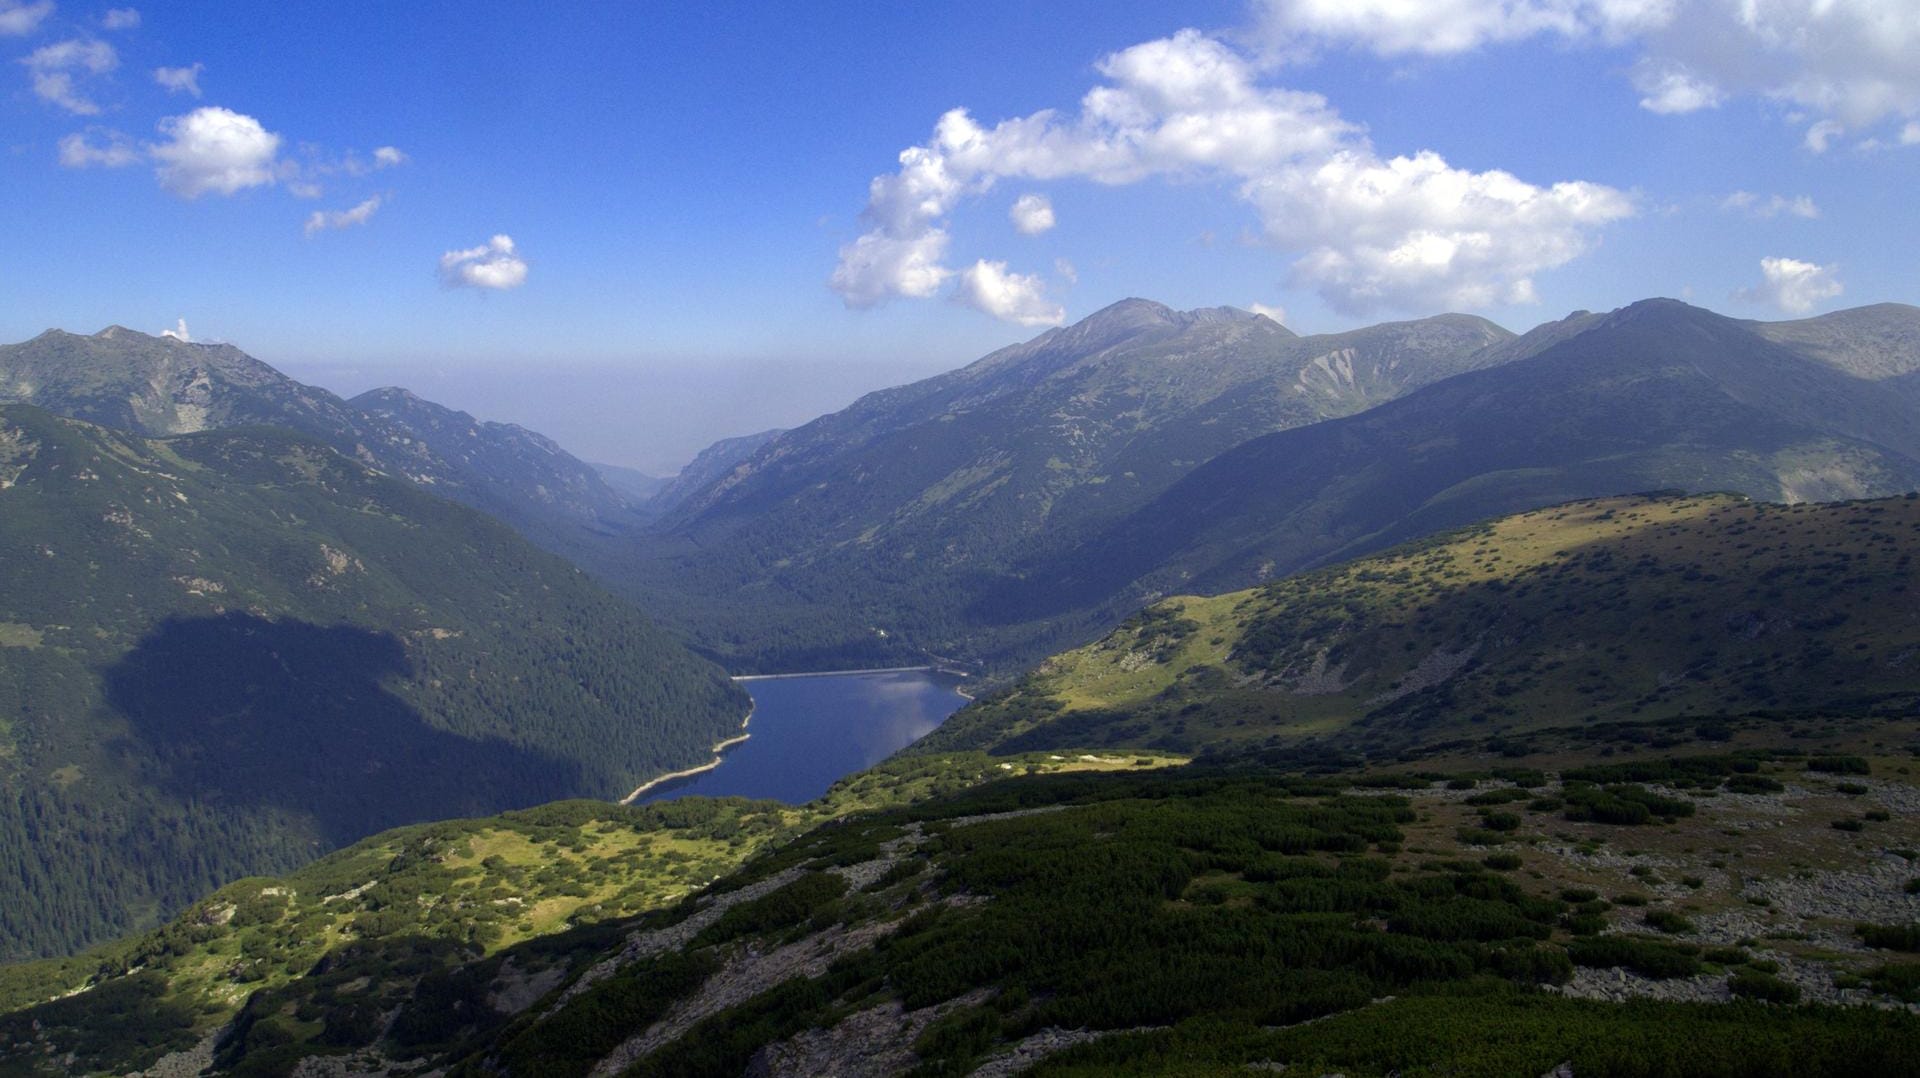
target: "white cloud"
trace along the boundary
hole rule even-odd
[[[118,30],[138,28],[141,24],[141,15],[137,9],[129,8],[117,8],[106,11],[102,18],[102,26],[108,30]]]
[[[205,106],[183,116],[164,118],[158,127],[169,141],[150,147],[150,153],[159,164],[156,173],[162,187],[185,198],[196,198],[209,192],[231,195],[243,189],[272,184],[276,179],[276,157],[281,141],[280,136],[268,131],[255,118],[216,106]]]
[[[33,3],[20,3],[15,0],[0,0],[0,36],[24,36],[35,32],[43,20],[54,11],[54,0],[39,0]]]
[[[1904,145],[1911,145],[1920,144],[1920,121],[1913,121],[1904,125],[1899,135],[1899,144]]]
[[[1243,194],[1259,208],[1269,240],[1285,248],[1307,251],[1291,271],[1294,284],[1314,287],[1334,309],[1362,315],[1384,307],[1423,310],[1534,302],[1532,274],[1567,263],[1586,251],[1593,229],[1633,214],[1632,200],[1617,190],[1597,184],[1570,181],[1540,188],[1501,171],[1475,172],[1453,168],[1432,151],[1383,161],[1366,150],[1341,152],[1324,161],[1287,168],[1247,183]]]
[[[309,238],[323,231],[342,229],[366,224],[383,204],[383,197],[375,195],[348,209],[337,211],[314,211],[305,222],[304,232]]]
[[[108,129],[90,128],[87,133],[72,133],[59,140],[59,162],[65,168],[86,168],[90,167],[119,168],[139,163],[143,156],[129,137],[122,133]],[[90,138],[97,133],[103,141],[97,145]]]
[[[1106,184],[1126,184],[1150,178],[1247,174],[1304,153],[1329,150],[1356,132],[1317,95],[1258,87],[1248,63],[1218,41],[1187,29],[1170,38],[1138,45],[1105,58],[1098,68],[1111,81],[1087,93],[1078,117],[1066,118],[1049,109],[984,128],[962,108],[941,116],[928,143],[901,151],[898,171],[874,178],[863,215],[870,231],[843,247],[830,283],[852,307],[870,307],[891,298],[932,296],[956,271],[941,264],[948,242],[944,219],[963,200],[984,194],[1000,180],[1082,177]]]
[[[35,95],[76,115],[96,115],[102,110],[80,88],[79,79],[105,74],[118,67],[118,55],[112,46],[104,42],[72,39],[41,47],[19,62],[28,67]]]
[[[159,67],[154,69],[153,76],[156,83],[171,93],[187,93],[196,99],[203,95],[197,80],[204,69],[204,63],[197,62],[189,66],[177,67]]]
[[[1566,44],[1627,45],[1640,53],[1631,73],[1643,107],[1666,114],[1714,107],[1737,95],[1751,95],[1793,106],[1853,130],[1888,118],[1920,115],[1920,21],[1920,5],[1910,0],[1264,0],[1258,33],[1271,51],[1300,58],[1331,47],[1356,47],[1384,56],[1451,54],[1545,36]]]
[[[935,294],[954,272],[941,264],[950,238],[943,229],[930,228],[912,235],[897,238],[877,229],[840,248],[838,264],[828,282],[850,308],[871,308],[893,297],[926,298]]]
[[[1810,125],[1804,136],[1804,145],[1811,153],[1824,154],[1834,140],[1845,134],[1846,126],[1836,120],[1823,120]]]
[[[1305,253],[1294,274],[1348,310],[1435,301],[1476,306],[1530,299],[1532,274],[1570,261],[1588,247],[1590,230],[1634,212],[1627,195],[1585,182],[1536,187],[1502,172],[1475,173],[1451,168],[1434,153],[1383,161],[1358,129],[1317,95],[1261,85],[1254,65],[1221,42],[1191,29],[1109,55],[1096,66],[1107,81],[1085,94],[1077,117],[1046,110],[984,127],[961,108],[942,115],[929,142],[901,152],[897,171],[873,179],[864,216],[870,231],[843,247],[830,283],[852,307],[871,307],[890,298],[933,296],[956,272],[942,262],[949,246],[948,217],[959,203],[989,191],[1000,179],[1082,178],[1113,186],[1152,179],[1232,181],[1262,216],[1270,242]],[[1351,182],[1372,183],[1363,193],[1320,188]],[[983,279],[978,263],[961,286],[978,290]],[[971,292],[961,298],[990,313],[1012,307],[977,302]]]
[[[1642,108],[1658,114],[1681,114],[1719,107],[1725,101],[1725,94],[1718,86],[1683,67],[1671,64],[1643,63],[1634,71],[1633,84],[1643,95],[1639,103]]]
[[[1357,45],[1383,56],[1458,54],[1486,45],[1512,42],[1545,34],[1566,38],[1614,41],[1664,22],[1675,5],[1667,0],[1267,0],[1261,6],[1261,29],[1274,46],[1295,57],[1328,46]]]
[[[1020,196],[1010,208],[1009,216],[1016,230],[1024,235],[1035,235],[1046,232],[1055,226],[1055,215],[1050,201],[1044,194],[1030,193]]]
[[[452,287],[469,287],[492,290],[507,290],[523,285],[528,273],[528,265],[518,254],[514,241],[506,234],[497,234],[486,244],[467,249],[446,252],[440,259],[440,274],[443,282]]]
[[[1722,201],[1721,206],[1724,210],[1742,212],[1760,219],[1772,219],[1783,214],[1808,219],[1818,219],[1821,211],[1811,197],[1803,195],[1790,198],[1777,194],[1765,199],[1751,192],[1737,190]]]
[[[191,336],[184,318],[179,318],[175,329],[162,330],[160,336],[164,338],[172,338],[184,342],[191,342]]]
[[[407,155],[395,147],[391,146],[380,146],[373,151],[374,169],[398,166],[405,163],[408,159]]]
[[[1249,305],[1248,310],[1252,313],[1266,317],[1279,324],[1284,326],[1288,313],[1284,307],[1274,306],[1256,302]]]
[[[1789,258],[1768,257],[1761,260],[1763,281],[1759,286],[1737,292],[1738,298],[1771,305],[1786,313],[1800,315],[1810,313],[1819,303],[1840,296],[1844,289],[1838,278],[1838,265],[1820,265]]]
[[[959,275],[959,283],[955,299],[999,319],[1026,326],[1057,326],[1065,322],[1065,310],[1046,296],[1044,282],[1037,276],[1009,272],[1006,263],[980,260]]]
[[[1077,283],[1079,279],[1078,271],[1074,263],[1064,257],[1057,257],[1054,262],[1055,274],[1069,284]]]

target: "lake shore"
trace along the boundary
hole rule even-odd
[[[741,723],[742,734],[714,743],[710,750],[714,755],[710,762],[690,768],[667,773],[645,782],[617,802],[623,805],[630,805],[650,791],[664,784],[699,775],[717,768],[722,762],[726,751],[749,740],[751,735],[747,730],[756,709],[751,707]]]
[[[884,668],[874,668],[800,672],[794,673],[750,675],[740,675],[730,678],[735,682],[744,682],[779,679],[814,678],[890,673],[924,672],[934,670],[933,666],[921,665]]]

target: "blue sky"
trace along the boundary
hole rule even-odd
[[[1912,201],[1920,137],[1920,6],[1904,0],[1281,0],[1257,3],[708,4],[141,4],[0,0],[0,281],[0,340],[117,323],[230,341],[298,376],[347,394],[386,383],[549,433],[583,456],[667,472],[712,438],[803,421],[869,390],[941,371],[1132,294],[1183,306],[1258,304],[1303,333],[1467,309],[1519,330],[1570,311],[1668,294],[1741,316],[1775,318],[1920,295]]]

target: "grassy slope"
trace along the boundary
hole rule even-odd
[[[1902,710],[1916,698],[1911,665],[1920,649],[1920,627],[1899,598],[1920,580],[1910,553],[1920,545],[1920,499],[1783,507],[1727,496],[1598,499],[1509,517],[1240,593],[1166,600],[1093,645],[1054,658],[1008,694],[959,715],[921,745],[926,750],[1064,745],[1155,746],[1180,750],[1261,747],[1316,738],[1384,752],[1459,738],[1516,737],[1553,726],[1751,711]]]
[[[356,1052],[355,1067],[405,1059],[462,1073],[585,1074],[599,1062],[625,1075],[737,1075],[756,1057],[780,1064],[773,1073],[827,1073],[858,1060],[888,1073],[959,1074],[1024,1048],[1051,1073],[1231,1074],[1270,1060],[1313,1073],[1534,1075],[1571,1060],[1578,1075],[1860,1073],[1920,1050],[1920,1018],[1887,1010],[1724,1005],[1729,996],[1890,1005],[1916,983],[1911,959],[1858,941],[1853,910],[1916,910],[1920,899],[1904,891],[1920,834],[1914,819],[1877,816],[1918,796],[1906,756],[1858,760],[1872,776],[1823,772],[1824,761],[1773,750],[1715,756],[1677,772],[1657,753],[1625,761],[1673,779],[1653,797],[1666,814],[1630,827],[1571,815],[1579,791],[1620,790],[1627,772],[1563,775],[1445,768],[1447,776],[1368,773],[1311,776],[1259,768],[1028,776],[857,816],[800,835],[687,901],[614,931],[539,943],[568,973],[518,1015],[476,1003],[535,966],[529,947],[421,985],[385,1036],[355,1027],[348,984],[367,973],[352,966],[313,978],[325,996],[280,991],[255,997],[222,1058],[237,1073],[275,1073],[303,1055]],[[1861,745],[1845,732],[1806,740],[1821,753]],[[1613,993],[1723,1003],[1606,1003]],[[1739,794],[1735,781],[1780,783],[1774,793]],[[1830,825],[1868,818],[1858,833]]]
[[[38,1061],[78,1049],[87,1070],[145,1066],[164,1051],[184,1049],[229,1021],[258,994],[306,1007],[334,1005],[341,982],[367,978],[345,1008],[373,1001],[388,1010],[407,998],[422,973],[515,954],[519,977],[543,985],[597,952],[620,922],[670,904],[764,852],[830,820],[945,795],[1001,775],[1099,771],[1137,767],[1138,758],[1064,759],[1042,755],[1009,762],[962,754],[882,766],[839,783],[821,800],[797,807],[770,801],[690,798],[641,808],[589,801],[561,802],[495,817],[417,825],[376,835],[285,876],[240,880],[204,897],[163,927],[74,956],[0,967],[0,1074],[37,1073]],[[297,1040],[319,1035],[325,1022],[292,1028]],[[118,1022],[137,1012],[142,1020],[117,1029]],[[1182,760],[1154,756],[1156,767]]]

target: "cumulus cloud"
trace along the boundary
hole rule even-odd
[[[1721,209],[1745,213],[1760,219],[1771,219],[1785,214],[1806,219],[1818,219],[1821,212],[1812,198],[1804,195],[1789,198],[1776,194],[1764,199],[1754,193],[1745,191],[1736,191],[1722,200]]]
[[[150,153],[158,163],[156,174],[162,187],[189,200],[211,192],[229,196],[243,189],[272,184],[276,179],[276,158],[281,142],[280,136],[265,129],[257,119],[220,107],[207,105],[183,116],[164,118],[158,127],[168,141],[151,147]]]
[[[1292,283],[1315,288],[1335,310],[1365,315],[1383,307],[1416,310],[1534,302],[1533,274],[1570,262],[1587,249],[1593,229],[1634,213],[1629,197],[1603,185],[1569,181],[1541,188],[1501,171],[1473,172],[1451,167],[1435,152],[1383,160],[1365,151],[1347,151],[1322,162],[1286,168],[1248,183],[1245,194],[1260,210],[1268,238],[1282,247],[1307,251],[1293,267]]]
[[[837,265],[828,282],[850,308],[872,308],[894,297],[925,298],[935,295],[954,272],[941,264],[950,239],[943,229],[929,227],[910,235],[896,236],[877,229],[841,248]]]
[[[1275,322],[1284,326],[1288,313],[1284,307],[1274,306],[1256,302],[1249,305],[1248,310],[1252,313],[1266,317]]]
[[[383,198],[377,195],[367,199],[348,209],[337,211],[314,211],[307,219],[304,226],[304,235],[311,237],[323,231],[337,230],[366,224],[383,204]]]
[[[43,20],[54,11],[54,0],[38,0],[32,3],[22,3],[17,0],[0,0],[0,36],[24,36],[35,32]]]
[[[85,133],[72,133],[59,140],[59,163],[66,168],[87,168],[92,167],[119,168],[137,164],[143,156],[131,139],[121,132],[100,128],[91,128]]]
[[[898,170],[872,180],[863,217],[870,230],[842,248],[830,284],[851,307],[870,307],[891,298],[932,296],[956,272],[942,263],[949,241],[944,219],[960,202],[987,192],[1001,179],[1043,180],[1080,177],[1107,184],[1134,183],[1152,177],[1238,175],[1303,153],[1329,149],[1356,131],[1317,95],[1258,87],[1251,66],[1220,42],[1192,30],[1112,54],[1098,68],[1111,82],[1087,93],[1078,117],[1064,117],[1050,109],[983,128],[964,108],[940,116],[930,142],[901,151]]]
[[[961,108],[942,115],[929,142],[901,151],[898,170],[872,180],[863,216],[870,230],[843,248],[830,283],[851,307],[870,307],[896,297],[925,297],[937,293],[957,272],[945,264],[950,212],[1005,180],[1041,181],[1075,177],[1113,186],[1155,179],[1228,181],[1260,215],[1269,243],[1304,254],[1294,266],[1294,280],[1315,287],[1345,311],[1440,303],[1475,306],[1531,299],[1531,275],[1573,259],[1589,246],[1591,230],[1634,212],[1629,197],[1610,188],[1582,182],[1536,187],[1503,172],[1477,173],[1450,167],[1435,153],[1385,159],[1319,95],[1262,85],[1256,65],[1214,37],[1185,30],[1108,56],[1096,66],[1106,81],[1083,96],[1077,116],[1046,110],[985,127]],[[997,281],[980,268],[1000,265],[983,259],[960,280],[963,302],[1018,322],[1038,308],[978,300]],[[1001,271],[1000,279],[1035,279]]]
[[[1046,296],[1044,282],[1037,276],[1010,272],[1006,263],[981,260],[960,274],[955,299],[996,318],[1026,326],[1057,326],[1065,322],[1065,310]]]
[[[1053,208],[1049,199],[1044,194],[1030,193],[1020,196],[1010,208],[1009,217],[1016,230],[1024,235],[1036,235],[1052,229],[1056,223]]]
[[[117,8],[106,11],[102,18],[102,26],[108,30],[120,30],[136,28],[141,25],[141,15],[137,9],[129,8]]]
[[[161,331],[160,336],[164,338],[172,338],[184,342],[191,342],[191,336],[183,317],[177,320],[176,328]]]
[[[191,65],[180,67],[159,67],[154,70],[153,75],[155,82],[170,93],[186,93],[196,98],[202,97],[202,92],[197,80],[204,69],[204,63],[197,62]]]
[[[1769,257],[1761,259],[1762,283],[1756,287],[1743,290],[1736,295],[1740,298],[1773,306],[1786,313],[1800,315],[1810,313],[1819,303],[1840,296],[1845,289],[1838,279],[1838,265],[1820,265],[1790,258]]]
[[[1920,50],[1920,5],[1908,0],[1420,0],[1264,0],[1258,36],[1278,55],[1299,57],[1334,47],[1360,48],[1382,56],[1446,55],[1543,36],[1568,44],[1628,45],[1639,53],[1631,78],[1645,108],[1665,114],[1715,107],[1740,94],[1779,102],[1840,126],[1808,141],[1824,146],[1841,132],[1858,129],[1888,118],[1920,115],[1920,67],[1911,60]]]
[[[118,54],[107,42],[71,39],[41,47],[19,62],[28,68],[35,94],[42,99],[77,115],[97,115],[101,108],[82,91],[80,83],[89,76],[103,75],[118,67]]]
[[[468,249],[448,251],[440,259],[440,274],[443,282],[452,287],[468,287],[492,290],[508,290],[524,284],[529,266],[519,255],[513,240],[503,233],[492,237],[488,243]]]
[[[405,163],[408,159],[407,155],[395,147],[391,146],[380,146],[373,151],[374,169],[398,166]]]

